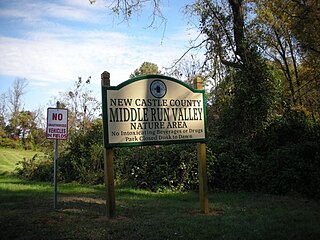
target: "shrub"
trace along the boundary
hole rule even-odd
[[[16,148],[20,146],[18,145],[20,145],[18,140],[13,139],[5,137],[1,138],[0,139],[0,146],[3,147]]]
[[[253,138],[249,138],[236,136],[230,137],[210,138],[209,145],[217,158],[215,166],[215,172],[213,186],[224,190],[240,190],[265,192],[275,194],[286,194],[292,192],[312,197],[320,198],[320,146],[319,142],[320,134],[320,125],[310,121],[307,114],[299,109],[288,109],[284,114],[273,119],[265,129]]]
[[[41,155],[35,154],[32,158],[28,159],[24,158],[23,160],[18,162],[15,171],[18,176],[24,179],[30,180],[41,181],[52,181],[53,179],[53,159],[46,155]]]
[[[128,181],[133,182],[136,187],[147,188],[156,191],[166,188],[173,190],[184,190],[197,189],[198,185],[198,169],[197,154],[195,145],[185,144],[181,144],[179,145],[147,146],[136,148],[122,148],[116,149],[115,154],[116,172],[118,178]],[[212,169],[215,159],[211,152],[212,151],[207,151],[207,167]],[[211,173],[207,175],[210,180],[213,177]]]
[[[217,159],[214,170],[214,180],[212,183],[214,188],[225,190],[240,190],[251,191],[257,188],[255,178],[256,180],[257,171],[256,164],[259,157],[252,149],[250,142],[244,138],[229,138],[227,139],[221,139],[211,142],[211,146]]]
[[[160,189],[167,188],[174,190],[185,190],[197,188],[198,184],[197,156],[195,145],[186,144],[174,145],[151,146],[124,148],[114,148],[115,177],[118,182],[129,182],[138,187],[148,188],[155,191]],[[65,149],[61,153],[59,157],[59,165],[60,173],[64,181],[74,181],[91,184],[103,183],[104,177],[104,165],[102,137],[102,126],[101,121],[97,121],[86,132],[80,131],[73,133],[69,140]],[[208,167],[212,169],[215,159],[208,149],[207,154]],[[208,172],[210,179],[214,176]]]
[[[285,194],[291,192],[295,192],[312,197],[320,197],[320,149],[319,145],[314,142],[303,142],[300,143],[282,146],[269,152],[261,162],[261,167],[264,171],[259,180],[263,191],[278,194]]]
[[[288,109],[283,115],[274,119],[256,141],[256,150],[261,157],[259,163],[259,179],[257,179],[262,190],[267,192],[279,194],[285,194],[289,192],[297,192],[306,195],[316,197],[320,197],[320,163],[319,159],[320,153],[320,146],[319,141],[320,125],[309,121],[306,113],[300,109]]]
[[[62,177],[64,181],[69,182],[73,181],[77,181],[81,183],[85,183],[92,184],[103,183],[103,173],[104,169],[103,164],[103,157],[102,134],[102,125],[101,121],[96,121],[86,132],[82,131],[75,132],[71,135],[66,147],[61,153],[59,157],[59,169]]]

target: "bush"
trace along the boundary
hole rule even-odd
[[[298,109],[292,109],[273,119],[264,130],[259,132],[254,138],[246,136],[230,136],[210,137],[207,146],[207,168],[209,187],[223,190],[240,191],[255,191],[280,194],[295,192],[309,196],[320,198],[320,148],[319,140],[320,136],[320,125],[309,121],[307,115]],[[157,191],[167,188],[174,190],[194,190],[198,188],[198,168],[196,144],[179,144],[175,145],[149,146],[130,148],[114,148],[115,175],[116,181],[131,183],[134,187],[145,188]],[[101,121],[97,121],[85,131],[74,132],[62,147],[58,162],[58,178],[67,182],[74,181],[91,184],[104,183],[104,166],[102,136],[102,126]],[[53,168],[52,158],[36,155],[32,158],[19,162],[20,167],[16,170],[18,175],[27,179],[46,181],[52,180]]]
[[[195,144],[189,144],[176,145],[151,146],[124,148],[114,148],[115,175],[116,181],[123,182],[130,182],[136,187],[147,188],[156,191],[165,188],[169,188],[173,190],[181,190],[196,189],[198,186],[198,179],[197,160]],[[101,121],[97,121],[86,132],[80,131],[73,133],[68,142],[66,147],[61,153],[59,157],[59,166],[60,174],[65,182],[76,181],[82,183],[92,184],[103,183],[104,179],[104,165],[102,135],[102,126]],[[208,168],[213,169],[213,164],[215,159],[208,149],[207,156]],[[212,171],[208,175],[211,180],[213,176]]]
[[[320,125],[310,121],[307,114],[300,109],[288,109],[284,114],[273,119],[266,128],[252,139],[238,136],[218,138],[210,138],[209,145],[217,158],[215,166],[215,172],[213,186],[223,190],[240,190],[265,192],[275,194],[285,194],[293,192],[312,197],[320,198],[320,146],[319,142],[320,134]]]
[[[103,183],[104,172],[103,161],[102,129],[102,125],[101,121],[96,121],[86,132],[82,131],[75,132],[71,135],[66,147],[61,153],[59,157],[59,170],[62,177],[64,181],[69,182],[73,181],[77,181],[81,183],[85,183],[92,184]]]
[[[320,197],[320,146],[316,142],[310,141],[303,142],[279,147],[269,151],[261,163],[260,169],[264,171],[259,180],[262,191],[278,194],[285,194],[291,192],[296,192],[311,197]]]
[[[307,140],[309,137],[314,138],[317,134],[317,125],[310,123],[306,115],[303,111],[292,109],[288,109],[282,116],[278,116],[274,118],[264,130],[264,131],[259,134],[255,140],[257,149],[261,152],[268,151],[277,147],[292,144],[300,143]]]
[[[179,145],[147,146],[136,148],[118,148],[115,152],[116,174],[119,179],[125,180],[133,183],[137,187],[150,189],[156,191],[166,188],[173,190],[183,190],[198,189],[198,169],[197,154],[195,145],[185,144],[181,144]],[[207,150],[207,162],[208,168],[213,169],[213,166],[215,159],[211,152]],[[213,176],[212,174],[208,174],[208,178],[211,180]]]
[[[289,192],[297,192],[306,195],[316,197],[320,197],[320,163],[319,159],[320,153],[320,144],[318,144],[320,135],[320,125],[309,121],[306,113],[300,109],[289,109],[281,116],[274,119],[260,136],[260,140],[256,140],[256,149],[261,158],[259,163],[260,179],[257,179],[260,183],[262,191],[280,194],[285,194]]]
[[[1,147],[16,148],[20,146],[18,145],[20,145],[18,140],[13,139],[5,137],[4,137],[0,139],[0,145]]]
[[[28,159],[24,158],[23,160],[18,162],[15,171],[18,176],[24,179],[30,180],[41,181],[52,181],[53,179],[53,159],[48,156],[35,154],[32,158]]]
[[[251,191],[257,188],[255,179],[257,174],[257,167],[256,165],[259,157],[253,150],[249,141],[244,138],[229,138],[227,139],[222,139],[211,142],[211,148],[214,149],[214,153],[217,159],[215,166],[214,181],[212,182],[213,186],[211,187],[226,190],[235,190],[237,191],[242,190],[247,191]]]

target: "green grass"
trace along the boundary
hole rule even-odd
[[[0,148],[0,174],[4,174],[11,173],[16,167],[16,165],[18,162],[23,160],[23,158],[30,158],[36,154],[38,152],[32,151],[27,151],[18,149]]]
[[[316,201],[298,197],[278,196],[254,193],[226,193],[220,192],[210,193],[209,197],[211,213],[207,215],[199,214],[198,194],[193,192],[181,193],[168,192],[164,193],[154,193],[143,190],[137,190],[122,186],[116,186],[116,218],[110,221],[104,217],[105,209],[104,186],[87,186],[76,184],[58,184],[58,209],[53,211],[52,194],[52,183],[27,182],[10,175],[0,175],[0,231],[2,239],[143,239],[243,239],[320,239],[320,203]],[[24,154],[11,150],[5,154],[0,148],[0,167],[5,159],[12,158],[6,154]]]

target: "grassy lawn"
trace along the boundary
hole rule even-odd
[[[23,151],[0,149],[0,227],[1,239],[142,239],[237,239],[320,239],[320,203],[316,201],[298,197],[278,196],[254,193],[232,193],[212,192],[209,197],[211,213],[207,215],[199,214],[199,205],[198,194],[193,192],[183,193],[154,193],[142,190],[136,190],[123,186],[116,186],[116,205],[117,217],[111,221],[104,217],[105,209],[104,186],[86,186],[75,184],[59,184],[58,191],[58,210],[53,210],[52,196],[53,187],[51,183],[27,182],[9,174],[14,168],[17,161],[24,156],[32,157],[33,153]]]
[[[32,151],[28,151],[12,149],[8,148],[0,148],[0,174],[4,174],[12,172],[15,169],[17,162],[21,161],[24,157],[26,158],[30,158],[36,154],[36,152]]]

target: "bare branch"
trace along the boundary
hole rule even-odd
[[[174,63],[171,68],[175,67],[191,50],[196,49],[200,47],[210,39],[206,39],[204,40],[200,43],[198,45],[192,46],[186,51],[183,53],[183,54],[178,60],[174,61]]]
[[[12,88],[9,89],[8,98],[8,103],[9,103],[8,107],[9,107],[12,114],[16,114],[20,111],[21,105],[21,98],[25,92],[25,88],[27,87],[28,83],[27,79],[23,78],[17,78],[14,82]]]

